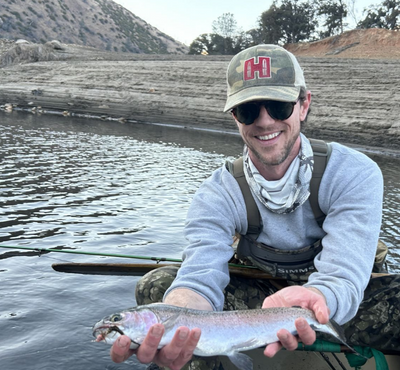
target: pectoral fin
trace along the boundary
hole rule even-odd
[[[247,355],[242,353],[236,352],[234,352],[230,354],[229,353],[228,357],[230,360],[238,369],[243,370],[253,370],[253,361],[250,356]]]
[[[178,309],[177,311],[165,320],[160,322],[163,324],[165,329],[165,334],[167,333],[175,327],[179,321],[180,316],[186,312]]]
[[[178,311],[165,320],[161,322],[164,326],[165,330],[165,334],[166,333],[173,329],[178,321],[179,317],[181,316],[181,312],[177,310]]]

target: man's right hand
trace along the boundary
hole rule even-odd
[[[130,350],[131,339],[126,336],[120,336],[112,346],[110,354],[113,361],[119,363],[124,361],[134,354],[135,354],[140,362],[145,363],[153,362],[160,366],[168,367],[172,370],[179,370],[191,359],[194,350],[200,338],[201,330],[198,328],[190,329],[186,327],[179,327],[176,332],[171,342],[158,350],[158,347],[165,330],[163,324],[155,324],[150,329],[142,344],[135,350]],[[212,310],[210,303],[203,297],[190,289],[182,288],[177,288],[170,293],[165,299],[164,303],[174,305],[179,307],[194,308],[204,310]]]
[[[131,339],[126,336],[120,336],[113,345],[110,352],[111,357],[113,361],[119,363],[128,359],[131,355],[135,354],[140,362],[145,363],[153,362],[160,366],[168,367],[172,370],[179,370],[191,359],[194,350],[200,338],[201,331],[197,327],[191,330],[186,327],[179,327],[176,332],[171,342],[158,350],[158,347],[165,330],[163,324],[155,324],[150,329],[142,344],[135,350],[130,349]]]

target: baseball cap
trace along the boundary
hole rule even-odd
[[[278,45],[261,44],[244,50],[234,56],[229,64],[227,72],[227,81],[228,87],[226,104],[224,110],[226,112],[240,104],[255,100],[275,100],[279,101],[292,102],[296,101],[299,95],[301,86],[306,88],[303,72],[297,60],[294,55]]]

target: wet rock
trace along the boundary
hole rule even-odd
[[[48,42],[44,45],[49,46],[56,50],[65,50],[66,48],[66,46],[61,43],[61,42],[57,40],[53,40]]]
[[[14,43],[18,45],[25,44],[30,44],[30,42],[26,40],[22,39],[19,39]]]

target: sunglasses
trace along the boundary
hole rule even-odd
[[[258,118],[260,111],[261,106],[264,106],[270,116],[274,119],[283,121],[289,118],[293,114],[294,107],[297,103],[299,99],[294,102],[285,102],[268,100],[264,101],[255,101],[239,105],[231,110],[231,112],[239,122],[243,124],[248,125],[252,124]]]

